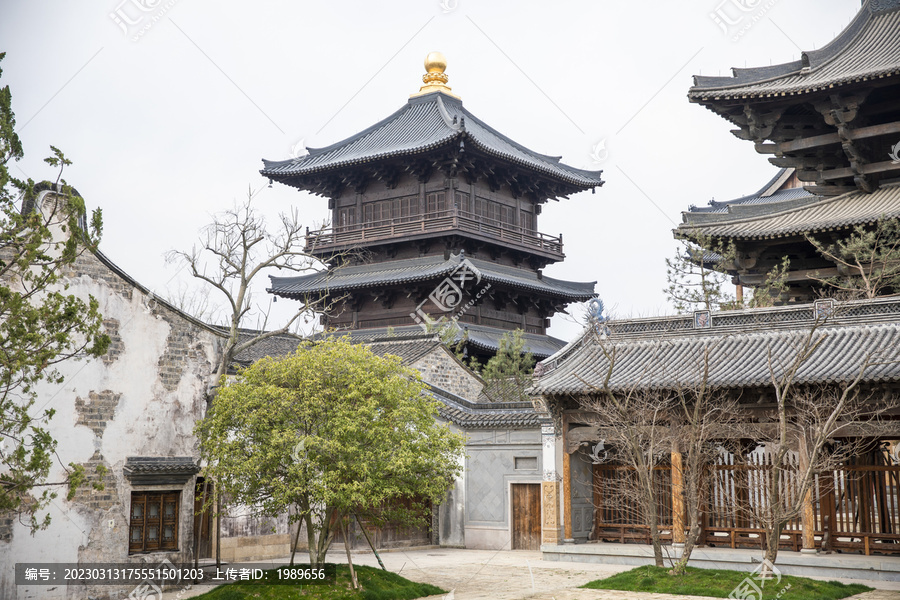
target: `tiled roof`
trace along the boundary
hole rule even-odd
[[[199,472],[200,468],[192,457],[127,457],[124,471],[127,475],[132,474],[193,474]]]
[[[458,267],[463,258],[462,253],[445,260],[442,256],[415,258],[337,268],[297,277],[270,277],[271,285],[268,291],[280,296],[301,299],[306,295],[327,292],[339,292],[376,286],[405,284],[421,281],[436,280],[449,274]],[[485,280],[573,301],[590,299],[594,294],[594,282],[573,282],[538,276],[534,271],[495,264],[484,260],[469,258],[470,262],[481,272]]]
[[[522,429],[531,428],[536,428],[549,421],[548,416],[535,411],[533,405],[528,402],[502,403],[473,403],[434,386],[429,386],[427,391],[431,396],[440,401],[442,405],[439,409],[439,415],[444,419],[463,429],[508,428]]]
[[[734,215],[739,214],[743,207],[760,205],[779,204],[779,208],[772,207],[773,210],[781,210],[785,208],[797,206],[797,204],[781,204],[790,201],[817,198],[801,187],[778,189],[779,185],[786,179],[793,175],[794,169],[782,168],[768,183],[755,193],[727,201],[710,201],[707,206],[699,207],[691,206],[685,217],[685,221],[708,220],[735,218]],[[721,215],[718,217],[710,217],[706,215]]]
[[[555,355],[539,363],[535,371],[539,375],[530,393],[547,395],[587,393],[601,385],[609,366],[609,356],[615,354],[614,368],[610,383],[614,389],[630,389],[634,387],[667,387],[697,383],[701,371],[699,362],[708,348],[710,356],[709,384],[718,387],[748,387],[769,385],[771,376],[768,363],[770,354],[777,376],[791,363],[799,345],[816,323],[814,304],[779,308],[716,312],[711,315],[711,327],[694,329],[692,317],[670,317],[659,319],[640,319],[609,323],[604,340],[591,328]],[[822,341],[811,357],[801,367],[795,380],[799,383],[829,383],[853,380],[867,356],[878,356],[883,360],[867,369],[866,382],[900,381],[900,298],[838,303],[834,315],[820,322],[815,334]]]
[[[266,357],[283,357],[294,353],[299,345],[303,338],[293,334],[286,334],[277,335],[267,338],[261,341],[240,353],[235,358],[235,362],[239,363],[243,365],[248,365]],[[239,343],[243,343],[259,332],[243,331],[239,333]]]
[[[812,196],[763,205],[746,205],[728,206],[728,213],[709,213],[683,212],[684,223],[675,230],[676,236],[689,237],[693,231],[708,236],[753,239],[774,238],[841,229],[862,224],[871,224],[882,218],[892,218],[900,216],[900,184],[882,186],[872,193],[852,192],[830,198]]]
[[[867,0],[855,18],[837,38],[821,49],[803,52],[799,61],[766,67],[733,69],[733,77],[714,77],[694,76],[695,83],[688,94],[691,100],[699,102],[752,97],[771,97],[806,93],[829,89],[845,84],[881,78],[900,74],[900,0]]]
[[[493,129],[464,108],[461,101],[439,92],[408,99],[407,104],[390,116],[365,130],[332,145],[322,148],[308,148],[309,155],[283,161],[265,161],[261,175],[278,179],[320,173],[345,167],[375,162],[387,158],[413,156],[442,146],[470,144],[488,154],[511,162],[582,189],[587,189],[602,185],[601,172],[581,170],[560,162],[560,158],[539,154],[528,149]]]
[[[376,328],[352,330],[339,330],[329,335],[349,335],[353,341],[371,344],[377,342],[400,342],[407,339],[416,339],[420,336],[433,337],[433,334],[425,334],[420,326],[415,325],[387,328]],[[484,325],[468,324],[460,324],[460,330],[455,338],[458,342],[467,331],[469,343],[477,347],[491,351],[499,350],[499,342],[503,335],[510,333],[510,331]],[[565,342],[551,336],[531,333],[523,333],[522,337],[525,344],[525,349],[538,359],[549,356],[565,346]]]
[[[418,360],[436,348],[442,346],[442,343],[438,340],[434,334],[423,334],[421,337],[402,340],[387,340],[368,343],[369,349],[375,354],[379,356],[392,355],[399,357],[405,365],[411,365]]]

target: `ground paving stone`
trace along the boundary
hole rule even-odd
[[[701,600],[696,596],[674,596],[669,594],[576,589],[584,583],[630,569],[630,566],[586,563],[568,563],[542,560],[540,552],[466,550],[462,549],[432,548],[425,549],[385,551],[380,554],[387,569],[412,580],[430,583],[448,590],[448,594],[433,596],[428,600],[694,600]],[[890,589],[880,589],[853,597],[854,600],[900,600],[900,584],[893,582],[860,582],[870,586]],[[182,592],[166,592],[162,600],[186,600],[212,588],[204,587]],[[354,553],[354,564],[378,567],[373,553]],[[347,558],[341,550],[328,555],[328,562],[345,563]],[[290,557],[276,561],[258,561],[263,568],[287,563]]]

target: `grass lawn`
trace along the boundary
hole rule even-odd
[[[339,564],[336,568],[335,582],[331,584],[315,585],[253,585],[234,583],[221,586],[194,598],[208,600],[411,600],[425,596],[447,593],[445,591],[432,585],[413,582],[393,573],[370,567],[354,565],[361,588],[359,592],[351,590],[349,567]],[[271,571],[268,578],[274,579]]]
[[[651,566],[643,566],[610,577],[585,584],[582,588],[628,591],[637,591],[727,598],[751,573],[726,570],[703,569],[688,567],[686,575],[677,577],[668,574],[669,569]],[[783,575],[779,583],[775,579],[767,580],[762,588],[764,600],[837,600],[874,589],[860,584],[845,584],[833,581],[820,581],[794,576]],[[743,596],[736,593],[734,597],[758,598],[755,594]],[[755,577],[751,580],[758,586],[761,582]]]

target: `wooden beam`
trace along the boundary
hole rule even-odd
[[[882,162],[860,165],[859,169],[859,173],[864,174],[870,174],[883,173],[893,171],[900,173],[900,164],[896,164],[891,161],[882,161]],[[857,175],[854,169],[850,167],[828,170],[820,172],[819,175],[824,181],[847,178],[851,178]]]
[[[791,141],[787,141],[776,144],[778,152],[787,153],[833,144],[838,144],[842,141],[840,136],[837,132],[827,134],[803,138]],[[885,135],[900,133],[900,121],[864,127],[853,130],[850,134],[850,139],[856,140]]]

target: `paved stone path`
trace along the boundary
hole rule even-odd
[[[702,600],[695,596],[673,596],[668,594],[575,589],[589,581],[605,577],[632,568],[628,566],[584,563],[568,563],[542,560],[540,552],[512,551],[489,551],[436,548],[399,551],[386,551],[380,554],[387,569],[412,580],[430,583],[450,591],[447,595],[433,596],[429,600],[674,600]],[[873,587],[886,588],[855,596],[853,600],[900,600],[900,582],[861,582]],[[211,589],[205,586],[181,593],[167,591],[162,600],[185,600]],[[353,556],[354,564],[377,566],[377,561],[372,553],[360,553]],[[329,562],[347,562],[342,550],[328,555]],[[264,568],[273,563],[260,562]],[[286,560],[274,564],[286,564]]]

